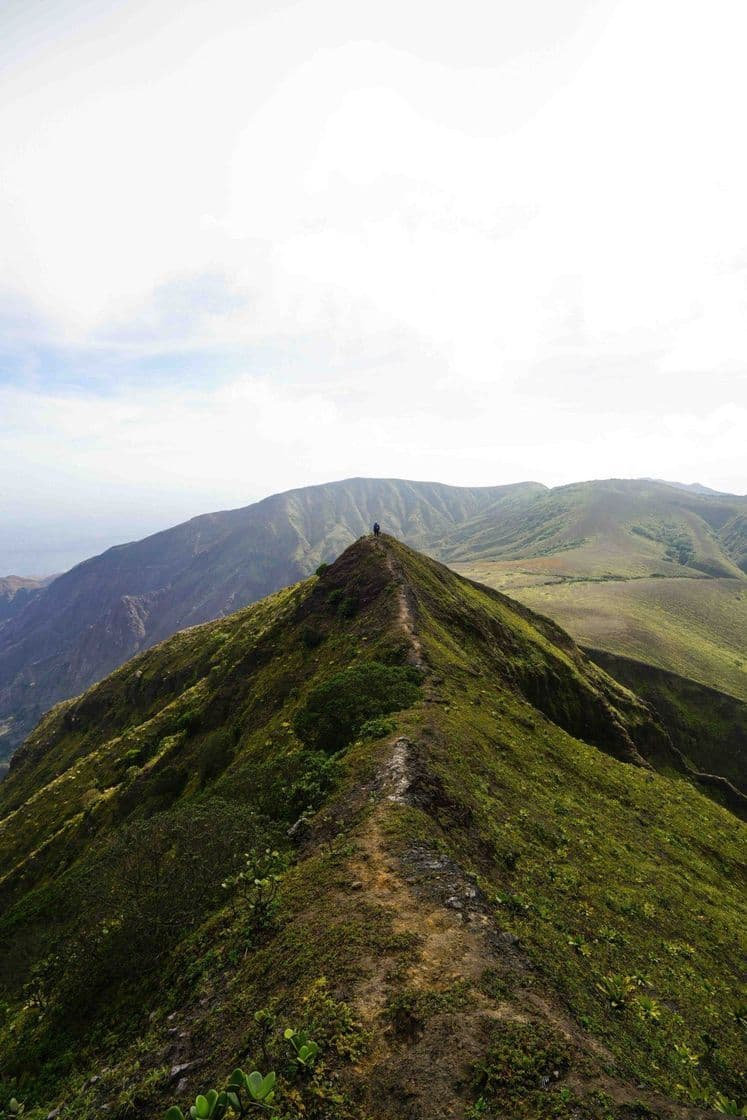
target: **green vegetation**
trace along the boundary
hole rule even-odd
[[[244,510],[212,514],[95,557],[55,580],[49,588],[18,589],[14,580],[0,586],[0,760],[8,756],[53,703],[79,693],[134,654],[181,628],[215,618],[314,572],[324,581],[331,559],[354,540],[369,532],[373,515],[393,534],[482,582],[508,590],[569,581],[597,585],[588,609],[600,612],[594,635],[588,631],[589,621],[581,616],[577,631],[574,603],[537,602],[583,642],[651,662],[745,698],[744,663],[734,676],[719,676],[736,663],[728,628],[722,634],[721,612],[706,611],[689,648],[687,626],[677,625],[677,595],[697,613],[701,589],[691,584],[671,590],[667,584],[693,578],[745,584],[747,569],[747,499],[698,491],[649,480],[601,480],[548,489],[534,482],[500,487],[467,488],[381,479],[354,479],[277,495]],[[651,590],[653,606],[628,603],[613,585],[638,579],[661,582]],[[328,587],[341,619],[353,618],[360,605],[356,590]],[[313,649],[324,640],[324,627],[305,631],[306,647]],[[610,582],[612,601],[603,588]],[[669,652],[670,627],[675,644]]]
[[[744,636],[747,631],[747,579],[645,579],[605,582],[575,582],[513,589],[509,592],[531,608],[551,617],[570,632],[581,644],[646,662],[747,701],[747,659]]]
[[[475,1064],[474,1084],[481,1097],[498,1110],[498,1114],[515,1116],[552,1115],[552,1102],[544,1100],[567,1071],[571,1061],[571,1050],[566,1040],[552,1030],[521,1022],[505,1022],[496,1026],[491,1033],[485,1057]]]
[[[649,703],[693,769],[723,776],[743,792],[747,792],[747,758],[744,751],[747,738],[747,703],[736,698],[644,663],[600,651],[590,650],[590,655],[601,667]]]
[[[739,969],[746,926],[743,824],[680,774],[665,731],[631,692],[589,661],[556,625],[384,537],[356,543],[320,576],[209,625],[187,630],[133,660],[86,694],[53,710],[34,732],[0,791],[0,1001],[0,1109],[20,1101],[31,1120],[60,1107],[60,1120],[189,1114],[192,1120],[263,1114],[282,1120],[399,1120],[404,1116],[629,1120],[665,1115],[684,1120],[692,1106],[741,1110],[745,1012]],[[351,616],[338,609],[346,598],[357,604]]]
[[[309,1028],[287,1028],[279,1034],[275,1029],[275,1018],[266,1008],[254,1014],[254,1020],[260,1027],[259,1042],[264,1063],[276,1066],[264,1074],[256,1069],[249,1073],[240,1068],[234,1070],[221,1089],[210,1089],[198,1094],[187,1112],[192,1120],[220,1120],[224,1117],[243,1117],[263,1113],[277,1120],[298,1120],[302,1117],[331,1114],[344,1118],[351,1115],[346,1096],[335,1083],[337,1078],[324,1063],[321,1049],[334,1050],[348,1060],[361,1056],[366,1044],[360,1029],[346,1005],[330,1000],[325,979],[319,979],[306,1002],[307,1012],[319,1015],[318,1025],[324,1039],[323,1047],[309,1036]],[[184,1114],[178,1105],[173,1105],[165,1112],[165,1120],[184,1120]]]
[[[294,719],[294,729],[300,740],[311,746],[331,753],[346,748],[365,726],[368,738],[372,729],[377,731],[377,725],[370,722],[382,716],[411,706],[419,697],[417,670],[410,667],[390,666],[367,660],[352,666],[312,689],[304,705]]]
[[[699,495],[655,482],[611,481],[558,487],[491,525],[487,518],[471,526],[458,546],[450,543],[440,555],[467,576],[504,591],[559,623],[581,644],[655,665],[742,699],[747,699],[747,662],[744,655],[744,634],[747,630],[747,518],[743,511],[745,499]]]

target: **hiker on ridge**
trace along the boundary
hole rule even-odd
[[[378,522],[375,522],[373,526],[373,534],[375,537],[379,537],[380,533],[380,526]]]

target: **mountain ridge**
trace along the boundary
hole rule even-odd
[[[551,489],[535,482],[482,488],[450,487],[441,484],[359,478],[277,494],[243,509],[203,515],[132,544],[117,546],[60,576],[12,619],[0,624],[0,728],[0,741],[8,754],[52,703],[82,690],[142,649],[183,628],[226,613],[311,573],[379,520],[397,536],[472,575],[522,597],[522,588],[503,581],[603,580],[653,577],[747,580],[747,500],[706,497],[662,484],[627,480],[606,480]],[[706,658],[704,683],[713,683]],[[735,682],[745,675],[739,668],[731,674]],[[561,620],[572,628],[573,614]]]
[[[277,1109],[287,1120],[445,1120],[449,1116],[616,1120],[652,1115],[683,1120],[714,1100],[739,1093],[738,979],[733,951],[745,929],[740,822],[670,769],[669,738],[643,703],[590,662],[555,624],[390,539],[357,541],[323,573],[223,619],[186,630],[141,654],[83,695],[50,711],[21,750],[0,792],[0,895],[0,994],[9,1007],[0,1031],[3,1074],[34,1120],[59,1106],[62,1117],[150,1115],[222,1083],[236,1065],[278,1071]],[[263,924],[257,924],[254,895],[231,887],[244,850],[277,851],[278,892]],[[306,1030],[320,1047],[319,1061],[298,1075],[286,1062],[282,1032],[259,1035],[254,1013],[263,1007],[279,1025]]]

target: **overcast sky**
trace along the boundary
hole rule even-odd
[[[745,140],[747,5],[743,0],[157,0],[5,0],[0,9],[0,571],[51,571],[111,544],[211,509],[241,505],[279,489],[363,473],[485,485],[533,478],[551,485],[598,476],[658,476],[747,491],[747,147]]]

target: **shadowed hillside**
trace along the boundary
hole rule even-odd
[[[38,580],[12,576],[0,578],[0,624],[21,611],[51,580]]]
[[[666,727],[694,770],[709,770],[725,777],[736,787],[747,795],[747,703],[731,696],[706,687],[694,681],[634,660],[596,650],[588,650],[588,655],[616,679],[633,690],[650,705],[661,723]]]
[[[186,1109],[198,1092],[223,1088],[236,1065],[263,1077],[231,1083],[238,1094],[273,1092],[269,1116],[323,1120],[437,1120],[451,1116],[621,1120],[648,1116],[695,1117],[700,1107],[739,1097],[744,1022],[738,965],[745,924],[743,825],[674,772],[676,746],[640,701],[589,661],[558,627],[389,539],[358,541],[320,575],[219,621],[187,630],[136,658],[83,696],[60,705],[44,719],[17,756],[0,792],[1,897],[0,994],[8,1006],[0,1037],[3,1091],[22,1100],[33,1120],[59,1106],[62,1118],[153,1116],[174,1102]]]

